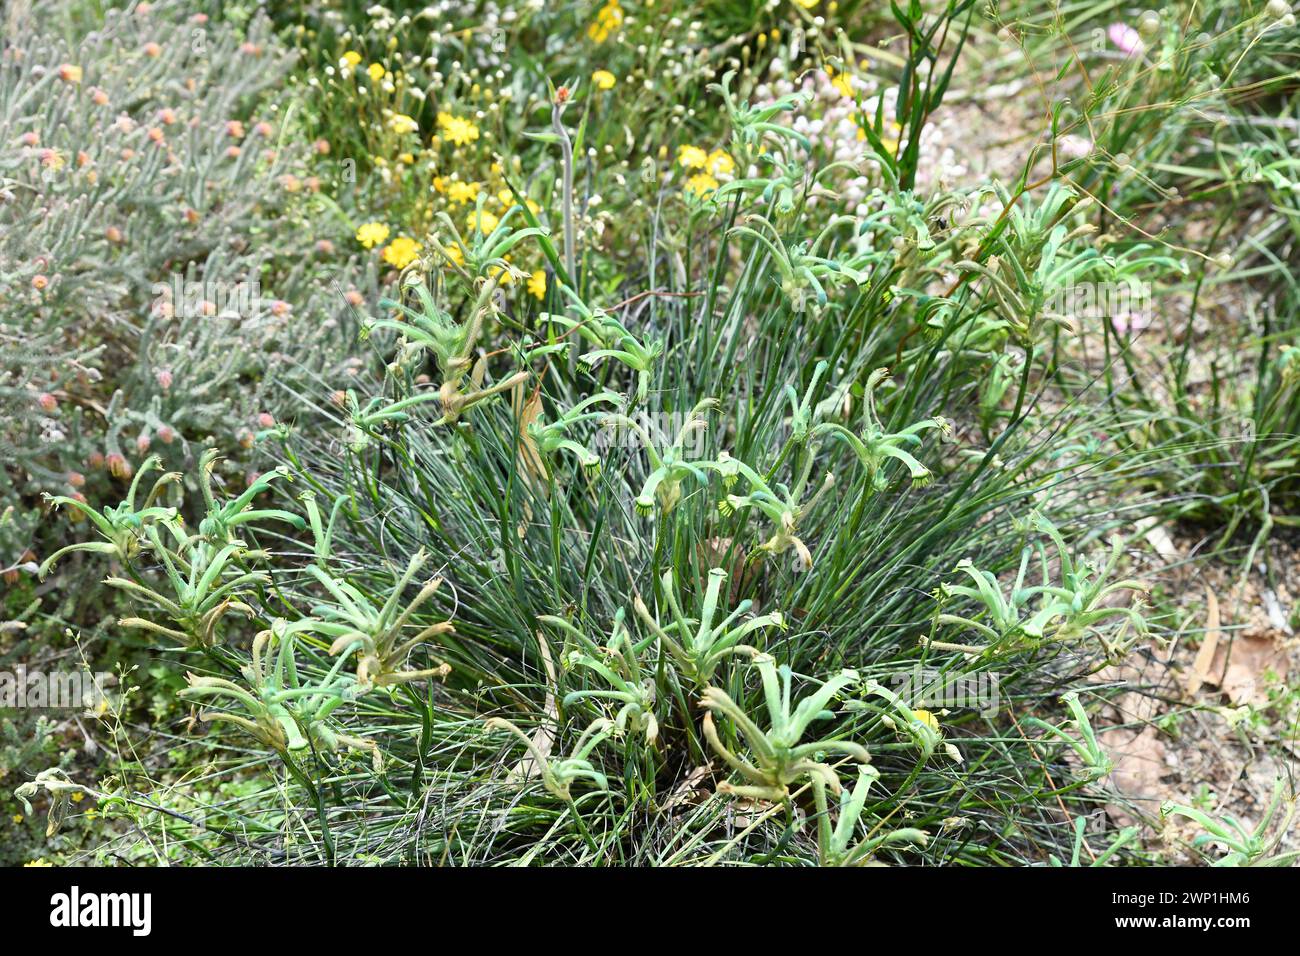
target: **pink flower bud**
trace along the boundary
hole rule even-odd
[[[150,436],[146,433],[141,433],[136,440],[136,449],[142,454],[146,453],[149,449],[151,444]]]
[[[42,274],[38,274],[32,277],[31,284],[36,291],[42,291],[49,286],[49,278]]]
[[[106,461],[109,472],[115,477],[121,479],[126,479],[131,477],[133,473],[133,468],[121,453],[114,452],[107,454]]]
[[[143,49],[146,55],[152,58],[156,58],[161,55],[162,48],[157,42],[150,42],[145,45]]]
[[[56,398],[50,392],[43,392],[38,395],[37,400],[39,407],[48,414],[54,414],[58,409],[58,404]]]
[[[82,473],[75,471],[71,471],[67,473],[66,479],[69,486],[75,489],[83,488],[86,481],[85,477]]]
[[[266,412],[262,412],[257,417],[257,422],[260,427],[264,429],[268,429],[274,427],[276,423],[274,416]]]
[[[158,437],[164,444],[168,445],[172,444],[176,437],[175,432],[169,425],[162,425],[158,430]]]
[[[169,369],[161,368],[155,371],[155,377],[161,388],[165,391],[169,390],[173,382],[173,372]]]

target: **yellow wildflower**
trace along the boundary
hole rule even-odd
[[[687,182],[685,187],[687,191],[702,199],[708,196],[718,188],[719,184],[717,180],[707,172],[701,172],[691,177]]]
[[[912,712],[919,722],[938,732],[940,728],[939,721],[929,710],[915,709]]]
[[[816,6],[819,0],[793,0],[796,4],[806,10],[810,10]]]
[[[447,189],[446,177],[438,176],[433,179],[432,184],[435,190],[439,193],[446,193]]]
[[[407,115],[398,113],[394,113],[389,118],[388,122],[390,129],[399,134],[418,132],[419,126],[417,122],[411,117]]]
[[[462,204],[466,204],[475,200],[481,188],[480,184],[476,182],[467,182],[453,181],[447,188],[447,195],[451,201]]]
[[[12,818],[13,823],[17,824],[21,824],[25,817],[21,814],[15,814]]]
[[[451,244],[445,247],[448,254],[448,258],[454,263],[459,266],[464,266],[464,256],[459,246],[455,244]]]
[[[82,792],[76,792],[71,795],[71,802],[78,803],[84,800],[85,794]]]
[[[349,50],[344,53],[341,59],[341,65],[345,63],[348,68],[355,68],[361,62],[362,58],[361,54],[355,51]]]
[[[680,165],[686,168],[706,169],[709,161],[709,156],[704,150],[696,146],[688,145],[679,146],[677,160]]]
[[[845,98],[853,98],[854,95],[852,83],[852,75],[846,72],[836,75],[833,70],[828,70],[831,77],[832,86]]]
[[[399,162],[409,166],[415,164],[415,158],[413,154],[409,152],[405,152],[398,155]]]
[[[707,172],[716,177],[730,178],[735,172],[735,162],[728,153],[720,149],[716,149],[707,156]]]
[[[477,126],[468,120],[446,112],[440,112],[437,117],[438,126],[442,129],[444,138],[458,146],[462,146],[479,139],[479,130]]]
[[[355,239],[368,249],[384,242],[390,234],[389,227],[376,221],[362,225],[357,231]]]
[[[547,289],[547,276],[545,270],[538,270],[531,273],[527,283],[527,291],[532,295],[539,300],[544,300]]]
[[[377,63],[372,63],[367,67],[367,72],[372,81],[377,83],[385,77],[386,71],[382,65]]]
[[[83,70],[80,66],[69,64],[64,64],[59,67],[58,75],[60,79],[66,82],[76,84],[81,84],[83,77]]]
[[[605,6],[598,11],[595,19],[589,26],[587,32],[589,37],[597,43],[602,43],[615,31],[621,26],[624,20],[624,13],[617,0],[608,0]]]
[[[594,85],[601,90],[608,90],[613,88],[616,82],[615,75],[607,70],[601,69],[592,73],[591,78]]]
[[[50,867],[54,866],[43,858],[38,858],[24,864],[24,867]]]
[[[477,230],[485,234],[491,233],[497,227],[499,220],[497,216],[486,209],[477,210],[471,212],[467,221],[467,228],[472,232]]]
[[[399,236],[386,246],[382,253],[383,260],[398,269],[403,269],[418,257],[421,247],[417,242],[410,238],[403,236]]]

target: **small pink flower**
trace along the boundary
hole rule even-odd
[[[269,122],[261,121],[256,124],[254,128],[258,135],[265,137],[270,137],[273,133],[273,128]]]
[[[148,451],[151,444],[151,440],[149,435],[145,433],[141,433],[136,440],[136,446],[138,451],[142,454]]]
[[[163,108],[158,113],[158,119],[165,125],[173,125],[176,121],[176,115],[173,109],[167,108]]]
[[[123,234],[118,227],[109,225],[105,230],[105,237],[108,241],[116,244],[122,242],[123,238]]]
[[[172,444],[176,437],[175,432],[170,426],[164,425],[158,429],[158,436],[163,443],[168,445]]]
[[[29,131],[23,134],[20,139],[23,145],[30,147],[36,147],[39,143],[39,137],[37,133]]]
[[[1137,30],[1126,24],[1117,22],[1111,24],[1107,30],[1107,35],[1113,45],[1129,57],[1139,55],[1144,49],[1144,45]]]
[[[36,291],[42,291],[48,287],[49,283],[48,277],[42,274],[38,274],[32,277],[31,284]]]
[[[226,149],[226,156],[231,159],[235,159],[238,158],[241,152],[240,147],[233,145]]]
[[[225,130],[228,136],[242,139],[246,134],[244,124],[238,120],[228,120],[225,125]]]
[[[315,249],[318,254],[326,256],[331,255],[334,251],[334,245],[329,239],[319,239],[315,244]]]
[[[272,314],[276,316],[283,316],[289,313],[291,308],[290,304],[283,300],[276,300],[272,303],[271,310]]]
[[[318,139],[313,145],[314,150],[317,155],[327,155],[330,151],[330,145],[328,141],[324,139]]]
[[[363,296],[357,289],[349,289],[345,294],[345,298],[349,305],[355,308],[361,306],[365,300]]]
[[[162,48],[157,42],[148,42],[143,48],[146,55],[152,58],[156,58],[161,55]]]
[[[262,412],[257,417],[257,421],[260,428],[267,429],[274,427],[276,423],[274,416],[266,412]]]
[[[108,94],[102,88],[94,87],[91,91],[91,96],[92,100],[96,105],[103,106],[108,104],[109,100]]]
[[[38,395],[37,400],[39,407],[48,414],[54,414],[58,409],[58,404],[56,399],[51,393],[43,392]]]
[[[84,475],[77,471],[71,471],[67,473],[66,479],[69,486],[75,489],[84,487],[86,480]]]
[[[170,389],[173,383],[173,374],[170,369],[162,368],[155,371],[155,378],[162,389],[166,391]]]

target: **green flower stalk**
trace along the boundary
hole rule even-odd
[[[595,720],[583,731],[569,757],[553,760],[539,750],[535,742],[514,723],[504,718],[492,717],[485,722],[484,729],[488,731],[503,730],[511,733],[523,743],[540,773],[544,788],[552,795],[572,805],[571,789],[574,783],[583,779],[589,780],[602,792],[610,788],[607,777],[596,768],[589,758],[593,750],[614,731],[614,723],[604,718]],[[575,818],[581,821],[575,809]]]
[[[405,669],[407,659],[415,647],[434,637],[455,631],[451,621],[442,621],[423,627],[413,634],[406,631],[412,617],[439,589],[443,579],[435,577],[423,585],[415,598],[402,607],[402,597],[428,559],[428,554],[422,550],[414,555],[381,606],[349,582],[336,579],[316,564],[306,569],[336,601],[332,604],[317,604],[311,613],[318,619],[311,623],[311,629],[334,640],[329,649],[332,655],[341,655],[340,660],[356,654],[355,676],[359,693],[374,687],[392,685],[433,678],[444,679],[452,668],[445,661],[432,668],[417,670]]]
[[[45,496],[51,508],[62,506],[70,507],[87,517],[105,541],[83,542],[60,548],[44,560],[38,569],[38,576],[43,579],[62,556],[74,552],[109,554],[121,562],[128,563],[139,552],[146,527],[155,522],[172,520],[177,513],[175,508],[157,506],[153,503],[167,486],[179,481],[182,475],[177,472],[166,472],[156,480],[139,509],[135,502],[139,484],[144,475],[161,467],[161,459],[157,456],[150,456],[137,471],[131,483],[125,500],[116,506],[109,506],[98,512],[79,500],[65,496]]]
[[[931,471],[905,450],[903,446],[918,446],[921,442],[921,434],[927,430],[936,429],[947,435],[951,432],[951,425],[945,418],[937,417],[918,422],[898,432],[886,432],[880,421],[875,404],[874,391],[889,373],[884,368],[875,370],[868,378],[865,390],[866,402],[864,412],[865,423],[861,435],[856,435],[843,425],[831,422],[818,424],[812,429],[815,437],[827,436],[841,441],[848,445],[866,471],[874,489],[882,490],[888,485],[888,478],[884,470],[885,463],[891,459],[901,462],[907,469],[914,485],[924,486],[934,478]]]
[[[606,426],[627,428],[639,438],[645,450],[652,469],[634,503],[637,513],[645,517],[655,514],[656,506],[664,516],[670,513],[682,498],[682,484],[692,479],[701,484],[707,484],[706,467],[717,467],[716,463],[703,461],[687,460],[683,445],[687,437],[696,431],[707,429],[706,413],[717,408],[719,404],[716,399],[706,398],[695,405],[670,445],[661,451],[657,450],[652,437],[640,423],[622,414],[606,415],[603,420]]]
[[[718,615],[722,587],[728,577],[725,570],[716,567],[710,571],[698,618],[687,618],[682,611],[671,570],[664,573],[662,583],[672,620],[664,625],[652,614],[638,595],[634,601],[634,610],[652,634],[657,637],[687,678],[698,688],[711,680],[718,666],[726,658],[736,654],[756,656],[759,650],[742,642],[752,634],[757,634],[770,627],[784,628],[786,622],[779,611],[741,621],[754,604],[746,599],[720,621],[714,621]]]
[[[725,691],[712,686],[706,688],[699,704],[708,710],[703,719],[703,731],[713,750],[747,782],[736,786],[726,781],[718,785],[718,792],[754,800],[789,801],[789,786],[804,777],[815,780],[835,794],[840,794],[841,786],[836,772],[819,758],[828,753],[840,753],[861,763],[869,763],[870,755],[863,746],[849,741],[826,739],[800,744],[812,721],[834,716],[825,708],[840,690],[858,680],[856,672],[846,671],[832,678],[791,709],[791,670],[785,666],[778,668],[770,655],[757,655],[754,660],[762,681],[768,715],[768,730],[762,730]],[[732,722],[751,751],[752,762],[735,754],[722,743],[712,719],[715,712]]]
[[[254,499],[271,487],[271,483],[278,479],[292,480],[287,469],[282,466],[260,477],[238,496],[219,505],[213,490],[212,475],[219,456],[215,449],[207,449],[200,458],[200,487],[207,513],[199,525],[199,535],[215,544],[238,543],[233,533],[234,529],[254,521],[275,520],[288,523],[298,530],[306,530],[307,524],[303,517],[281,509],[260,509],[250,508]]]
[[[857,844],[852,844],[864,812],[870,788],[879,778],[879,772],[872,766],[860,766],[858,780],[851,791],[843,790],[839,793],[838,815],[832,829],[825,784],[820,776],[811,776],[817,815],[819,862],[823,867],[848,867],[865,865],[880,847],[908,843],[924,847],[929,838],[925,830],[906,828],[877,834],[874,830]]]
[[[180,692],[180,697],[197,700],[224,699],[243,708],[244,714],[207,710],[199,712],[204,722],[221,721],[236,725],[282,756],[313,746],[329,753],[345,747],[370,753],[377,772],[381,766],[381,755],[375,742],[338,732],[327,723],[332,712],[356,695],[351,677],[340,674],[343,658],[317,684],[303,685],[294,658],[296,634],[303,629],[279,623],[259,633],[252,643],[250,662],[240,669],[245,685],[223,678],[187,674],[188,687]],[[273,663],[268,651],[276,644]]]
[[[587,649],[572,651],[565,661],[571,670],[587,670],[604,681],[600,688],[572,691],[563,698],[562,704],[566,708],[579,701],[609,701],[621,706],[614,719],[614,726],[619,735],[627,733],[644,737],[646,745],[654,745],[659,733],[659,723],[655,713],[656,687],[654,678],[643,671],[639,658],[654,643],[655,634],[635,643],[624,622],[625,612],[621,607],[616,613],[610,635],[603,646],[597,645],[562,619],[544,616],[538,620],[561,625],[569,634],[577,634]]]

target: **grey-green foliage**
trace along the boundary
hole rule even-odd
[[[107,462],[115,479],[128,478],[147,451],[161,453],[170,467],[190,459],[191,443],[251,446],[261,416],[281,417],[314,373],[331,380],[343,374],[354,329],[344,292],[364,282],[356,262],[329,261],[332,248],[347,248],[348,225],[324,212],[300,137],[293,136],[293,105],[273,98],[293,60],[258,17],[243,27],[191,18],[187,4],[170,1],[85,19],[71,0],[11,7],[5,20],[0,75],[0,465],[6,473],[0,508],[20,494],[90,494],[103,480],[92,467]],[[242,281],[248,301],[214,316],[212,307],[239,293]],[[16,556],[0,554],[0,567]]]

